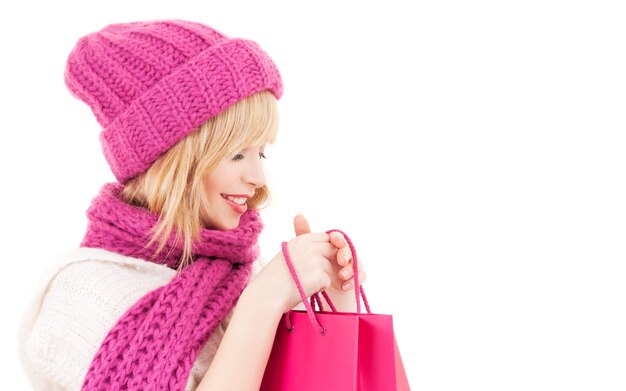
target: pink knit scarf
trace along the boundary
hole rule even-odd
[[[213,331],[233,306],[249,280],[252,263],[258,255],[257,239],[263,225],[257,212],[248,211],[241,218],[239,227],[229,231],[203,229],[199,242],[193,243],[194,261],[183,269],[167,284],[148,293],[123,315],[109,332],[92,361],[83,385],[82,390],[184,390],[195,359]],[[142,208],[132,206],[118,199],[122,185],[112,183],[104,186],[88,210],[89,226],[81,246],[100,248],[176,268],[183,250],[172,237],[158,258],[151,257],[157,245],[145,249],[152,228],[157,222],[158,216]]]

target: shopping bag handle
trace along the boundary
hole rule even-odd
[[[317,301],[320,311],[324,311],[318,292],[311,296],[311,303],[309,303],[294,268],[288,251],[287,242],[282,242],[282,252],[293,279],[304,304],[311,323],[318,331],[322,335],[326,335],[326,329],[317,319],[313,307]],[[356,304],[357,313],[361,314],[361,298],[363,299],[367,312],[371,314],[371,310],[363,288],[359,283],[358,270],[358,261],[356,251],[352,242],[348,236],[342,231],[336,229],[332,229],[325,232],[327,233],[336,232],[342,233],[349,246],[352,254],[352,260],[354,275],[354,280]],[[336,308],[326,292],[322,290],[322,294],[333,312],[337,312]],[[291,311],[288,311],[286,318],[285,316],[288,330],[292,332],[293,328],[290,319],[290,315]]]

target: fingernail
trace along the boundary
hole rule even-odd
[[[350,271],[348,270],[343,270],[341,273],[344,278],[349,278],[350,276]]]
[[[344,257],[344,261],[345,259],[346,263],[348,263],[351,257],[349,254],[345,254]]]
[[[350,282],[346,282],[348,283],[343,284],[343,288],[344,290],[348,290],[352,288],[353,286],[354,285]]]

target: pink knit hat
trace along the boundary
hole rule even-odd
[[[80,39],[70,54],[65,68],[65,83],[74,95],[90,106],[103,130],[100,136],[105,156],[117,180],[122,183],[144,171],[162,154],[208,119],[248,96],[269,89],[277,99],[281,97],[283,88],[280,74],[269,56],[253,41],[229,37],[205,25],[181,20],[113,24]]]

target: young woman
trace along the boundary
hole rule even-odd
[[[278,124],[276,101],[282,94],[282,80],[271,58],[253,41],[229,37],[203,24],[178,20],[113,24],[80,39],[68,58],[64,80],[72,93],[89,105],[103,129],[100,137],[106,158],[118,182],[104,185],[88,210],[89,225],[80,247],[62,256],[44,280],[22,322],[20,342],[22,363],[35,389],[162,390],[258,390],[280,317],[301,301],[281,251],[261,270],[257,238],[263,226],[258,211],[269,199],[263,167],[265,145],[274,141]],[[297,236],[289,241],[288,250],[307,296],[326,289],[340,311],[354,310],[353,278],[348,245],[340,234],[310,233],[305,218],[298,215],[294,222]]]

